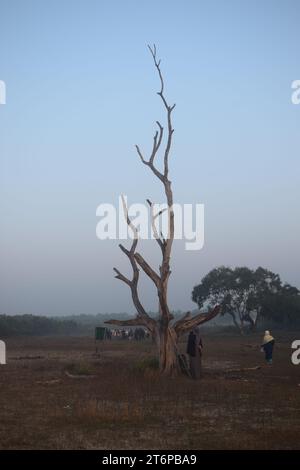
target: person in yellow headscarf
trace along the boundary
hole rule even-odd
[[[262,351],[265,353],[265,358],[268,364],[270,365],[272,364],[273,354],[273,350],[275,342],[274,338],[273,337],[270,333],[270,331],[266,330],[264,336],[263,340],[263,344],[261,346]]]

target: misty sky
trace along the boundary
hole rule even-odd
[[[140,162],[134,150],[135,142],[150,150],[155,119],[165,119],[158,95],[159,83],[146,44],[156,42],[166,83],[166,94],[171,103],[176,102],[174,114],[174,145],[170,161],[175,203],[205,203],[205,247],[200,251],[185,251],[183,242],[175,241],[169,294],[171,308],[184,310],[194,306],[190,299],[192,287],[213,267],[224,264],[231,265],[263,266],[279,273],[284,280],[300,287],[299,254],[300,219],[299,214],[300,187],[299,182],[300,107],[291,103],[291,82],[300,78],[300,2],[288,0],[190,1],[72,0],[32,1],[0,0],[0,79],[6,82],[8,103],[0,106],[0,313],[66,314],[133,311],[128,288],[113,277],[113,265],[130,272],[116,241],[101,241],[96,238],[96,208],[101,202],[117,203],[120,193],[127,194],[129,203],[142,202],[147,198],[159,202],[164,201],[160,185]],[[149,281],[143,279],[141,293],[146,309],[157,309],[157,297]],[[147,259],[159,260],[157,243],[149,241],[142,244]]]

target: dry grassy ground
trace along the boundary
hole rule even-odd
[[[227,449],[300,449],[300,366],[293,366],[290,361],[291,341],[300,335],[276,333],[277,341],[273,366],[265,366],[259,347],[261,336],[244,337],[217,335],[204,336],[205,352],[203,363],[203,380],[195,382],[184,376],[169,380],[161,378],[155,369],[146,368],[144,359],[152,357],[155,351],[150,341],[142,343],[119,341],[103,343],[100,357],[94,356],[94,344],[91,338],[58,337],[38,338],[16,338],[7,341],[8,364],[0,367],[0,449]],[[239,372],[239,368],[263,365],[260,370]]]

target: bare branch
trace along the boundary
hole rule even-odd
[[[138,145],[135,145],[137,152],[140,157],[141,161],[147,166],[150,168],[157,178],[159,178],[163,183],[164,181],[164,175],[155,167],[153,163],[153,158],[152,161],[148,160],[150,161],[145,160],[145,159]]]
[[[159,122],[156,122],[159,128],[159,132],[157,131],[154,136],[153,146],[151,155],[149,161],[145,159],[138,145],[136,145],[136,148],[141,160],[145,165],[149,166],[153,173],[166,185],[169,169],[168,162],[172,141],[172,137],[174,130],[172,126],[171,115],[172,112],[175,107],[175,104],[171,106],[168,103],[164,95],[164,82],[163,77],[160,66],[161,62],[162,61],[158,60],[157,61],[156,48],[155,44],[152,49],[148,44],[149,50],[151,54],[156,68],[159,76],[161,87],[158,93],[164,105],[167,112],[168,134],[166,147],[164,153],[164,171],[162,174],[154,165],[154,159],[160,147],[162,141],[163,135],[163,128]]]
[[[181,319],[176,322],[173,327],[178,335],[180,335],[189,331],[193,328],[198,325],[203,324],[217,316],[220,313],[221,307],[220,305],[217,305],[210,311],[206,313],[200,313],[195,316],[190,318],[187,313],[182,319]]]
[[[121,196],[122,202],[124,215],[128,226],[129,226],[133,233],[134,237],[131,249],[131,250],[129,251],[134,252],[137,245],[138,239],[138,231],[136,227],[132,223],[129,217],[128,211],[124,195]]]
[[[116,272],[117,276],[116,274],[115,278],[120,280],[127,284],[127,285],[131,286],[132,282],[133,281],[131,281],[125,276],[116,268],[114,268],[112,269]]]
[[[144,259],[141,254],[137,253],[135,253],[134,257],[135,259],[139,265],[152,281],[153,281],[157,288],[159,288],[160,284],[160,278],[159,276]]]
[[[156,132],[153,139],[153,146],[151,154],[149,161],[149,163],[153,163],[155,156],[156,156],[161,144],[163,136],[163,128],[159,122],[157,120],[156,122],[159,128],[159,131],[156,131]]]
[[[169,154],[172,142],[172,137],[174,130],[172,126],[171,114],[176,105],[175,104],[171,106],[168,103],[164,95],[164,82],[160,66],[161,61],[157,60],[156,49],[155,44],[152,49],[148,44],[148,47],[153,58],[154,63],[159,75],[161,86],[161,88],[158,94],[162,100],[167,112],[168,132],[168,136],[167,143],[164,155],[164,177],[167,178],[169,169],[168,164]]]
[[[138,277],[138,269],[136,263],[136,261],[143,270],[150,278],[158,288],[160,284],[160,278],[157,274],[139,253],[135,253],[136,248],[138,239],[138,232],[136,228],[132,223],[129,217],[125,199],[122,195],[122,200],[124,213],[127,223],[133,232],[135,238],[130,251],[125,248],[122,244],[119,245],[120,249],[127,255],[131,263],[133,269],[134,275],[132,282]],[[118,273],[118,278],[121,279],[120,274],[122,273]],[[126,282],[123,275],[123,281]]]
[[[157,120],[156,122],[159,128],[159,132],[157,131],[154,137],[153,147],[151,155],[149,161],[149,163],[153,163],[155,156],[156,156],[161,144],[163,136],[163,128],[159,122]],[[157,139],[158,137],[158,141]]]
[[[151,225],[154,236],[154,237],[158,243],[162,251],[164,250],[164,242],[165,244],[163,237],[161,232],[161,238],[158,234],[155,223],[156,218],[157,218],[166,210],[163,210],[159,211],[155,216],[154,213],[154,206],[150,200],[148,199],[147,198],[147,203],[149,204],[151,212]]]
[[[173,326],[178,328],[179,326],[184,324],[187,319],[191,319],[192,315],[190,311],[187,311],[185,315],[174,324],[175,325]]]
[[[156,49],[156,45],[154,44],[152,49],[150,45],[148,45],[148,48],[153,58],[154,63],[159,75],[161,86],[160,92],[157,93],[162,94],[163,94],[164,90],[164,82],[160,67],[161,60],[157,61]]]
[[[117,268],[113,268],[116,273],[116,278],[124,282],[130,287],[131,291],[132,299],[138,313],[138,321],[145,326],[153,333],[154,333],[156,325],[155,321],[149,317],[139,299],[138,291],[139,271],[135,257],[136,253],[135,252],[137,246],[138,240],[138,232],[136,228],[129,218],[128,210],[126,203],[125,198],[122,194],[122,201],[124,214],[127,224],[133,232],[134,238],[130,250],[126,249],[122,244],[118,244],[120,248],[129,259],[132,267],[133,275],[131,280],[124,276]]]

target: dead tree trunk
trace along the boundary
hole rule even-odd
[[[161,99],[166,112],[167,130],[166,141],[163,145],[164,129],[160,122],[156,122],[158,128],[154,136],[152,149],[149,159],[145,158],[143,153],[136,144],[136,150],[141,160],[162,183],[167,202],[168,222],[168,232],[165,237],[163,233],[158,234],[156,226],[156,219],[161,216],[162,212],[154,213],[154,206],[148,198],[147,201],[150,207],[152,231],[161,251],[162,259],[158,272],[151,267],[141,254],[136,251],[138,242],[138,231],[129,218],[127,206],[124,198],[122,198],[124,214],[126,218],[127,224],[133,233],[133,241],[129,251],[121,243],[119,246],[131,263],[133,274],[131,280],[114,267],[115,277],[128,285],[131,291],[132,299],[137,312],[136,318],[128,321],[109,320],[105,323],[127,326],[141,325],[147,328],[155,339],[158,347],[160,368],[161,373],[172,376],[177,370],[177,344],[179,336],[185,333],[197,325],[204,323],[217,315],[219,311],[219,306],[205,314],[199,314],[192,318],[189,312],[180,320],[172,324],[173,317],[168,306],[168,283],[171,272],[170,267],[171,251],[174,238],[174,219],[172,186],[169,177],[169,158],[174,130],[172,124],[172,113],[176,105],[169,106],[164,94],[164,82],[160,66],[161,61],[157,59],[155,44],[153,48],[148,46],[160,79],[160,90],[158,94]],[[159,319],[155,320],[148,315],[140,301],[138,293],[139,269],[142,269],[156,286],[159,303]],[[162,146],[163,148],[163,171],[159,170],[155,164],[155,159]]]

